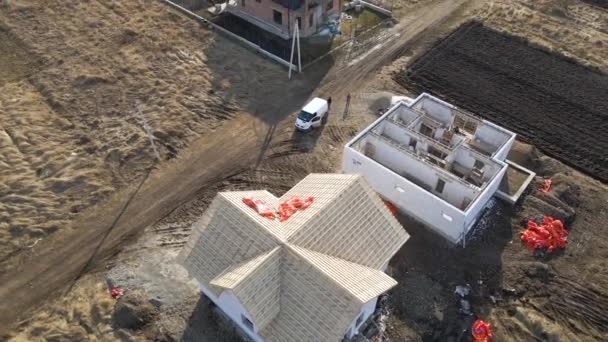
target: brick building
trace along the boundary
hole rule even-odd
[[[332,17],[336,17],[341,13],[341,0],[236,0],[236,6],[230,6],[229,11],[233,14],[285,39],[291,37],[294,25],[297,23],[302,37],[308,36],[314,33]]]

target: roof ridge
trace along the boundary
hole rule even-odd
[[[225,289],[235,289],[249,276],[253,273],[267,260],[283,247],[280,244],[270,250],[237,264],[229,266],[217,276],[209,282],[211,285]],[[227,275],[240,269],[246,270],[238,279],[232,281],[226,278]],[[224,280],[224,284],[220,283]]]
[[[280,197],[278,198],[279,202],[283,201],[287,199],[286,195],[293,190],[298,188],[300,184],[305,182],[310,176],[321,176],[325,177],[334,176],[338,176],[342,177],[347,176],[353,180],[345,186],[341,191],[335,193],[335,195],[326,203],[324,203],[324,209],[334,204],[339,197],[340,199],[340,195],[349,189],[357,183],[362,177],[361,175],[341,174],[331,174],[313,173],[310,174],[295,185],[289,190]],[[315,217],[315,215],[312,215],[302,222],[299,222],[297,229],[290,231],[288,235],[285,238],[285,243],[289,243],[289,239],[293,236],[305,226],[309,221]],[[285,226],[286,226],[291,222],[287,219]],[[314,200],[311,206],[315,204]]]
[[[286,242],[285,246],[295,253],[313,267],[321,273],[339,288],[343,290],[353,299],[357,301],[361,305],[385,292],[397,284],[396,280],[389,276],[381,270],[356,263],[337,257],[298,246]],[[358,294],[353,288],[349,288],[346,284],[340,283],[339,278],[346,273],[353,275],[357,275],[350,278],[356,278],[362,274],[362,270],[371,273],[384,281],[384,286],[380,286],[376,289],[368,288],[367,295]],[[344,263],[357,268],[359,272],[352,272],[347,268],[342,268],[337,272],[334,273],[330,268],[324,268],[310,259],[308,253],[316,257],[320,256],[329,261],[334,262]]]

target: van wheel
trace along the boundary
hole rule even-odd
[[[328,115],[326,114],[322,119],[322,121],[321,119],[323,125],[325,125],[327,123],[328,119]]]

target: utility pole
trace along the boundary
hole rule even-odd
[[[300,37],[299,30],[297,20],[294,26],[294,33],[292,39],[292,47],[290,61],[288,76],[288,79],[291,79],[292,70],[294,65],[293,63],[294,55],[296,48],[296,39],[297,41],[298,65],[298,72],[302,72],[301,61],[300,39]]]

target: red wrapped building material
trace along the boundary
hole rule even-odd
[[[565,228],[560,220],[556,220],[551,217],[545,216],[544,215],[542,224],[538,224],[531,220],[528,221],[527,228],[521,235],[521,239],[526,245],[529,250],[541,249],[545,249],[550,253],[557,249],[566,248],[568,231]]]
[[[492,335],[490,327],[490,324],[485,322],[482,320],[478,319],[473,323],[472,328],[472,334],[475,342],[487,342],[491,340],[492,339]]]
[[[543,185],[543,187],[539,189],[540,192],[545,193],[549,192],[550,189],[552,184],[552,180],[550,179],[545,179]]]
[[[296,211],[305,209],[311,205],[314,200],[313,196],[302,199],[298,197],[293,197],[281,203],[280,204],[278,210],[279,218],[281,222],[286,220],[293,215]]]
[[[249,197],[244,197],[243,199],[243,203],[254,209],[262,216],[270,219],[274,219],[275,218],[275,214],[273,209],[264,201],[259,199],[255,200],[253,198]]]

